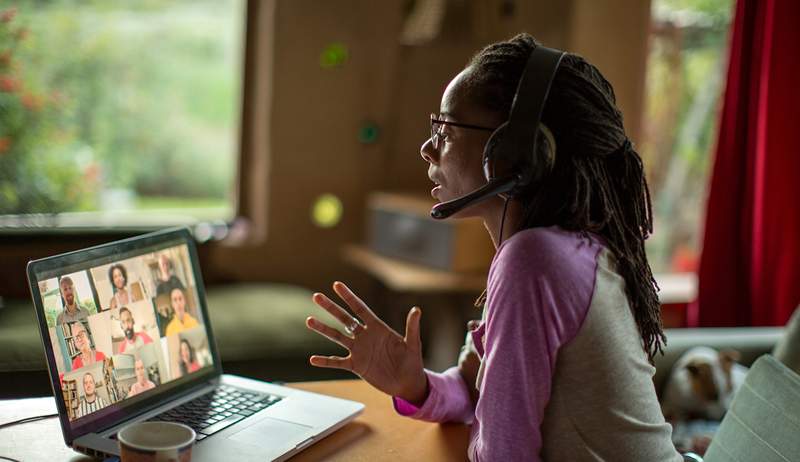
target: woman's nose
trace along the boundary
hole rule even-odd
[[[433,147],[432,139],[428,138],[423,144],[420,149],[420,153],[422,158],[427,162],[431,164],[438,164],[438,153]]]

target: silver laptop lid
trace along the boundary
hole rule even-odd
[[[66,443],[84,434],[100,431],[162,404],[167,400],[222,374],[221,365],[209,320],[200,270],[193,238],[187,228],[180,228],[158,232],[30,262],[26,271],[39,323],[54,394]]]

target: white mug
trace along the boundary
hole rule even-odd
[[[196,436],[194,429],[182,424],[169,422],[140,422],[125,427],[118,432],[117,437],[119,444],[121,462],[190,462],[192,449]]]

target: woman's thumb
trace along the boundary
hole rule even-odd
[[[405,339],[406,343],[417,348],[421,346],[420,329],[421,309],[418,307],[413,307],[409,312],[407,316]]]

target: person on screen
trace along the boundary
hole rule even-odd
[[[109,308],[112,309],[119,307],[125,306],[131,302],[131,297],[127,288],[128,277],[126,268],[121,264],[114,264],[109,269],[108,275],[113,291],[113,295],[109,303]]]
[[[181,376],[184,376],[190,373],[192,373],[200,369],[200,365],[196,358],[194,349],[186,339],[181,339],[180,348],[180,366]]]
[[[119,353],[122,354],[129,348],[137,348],[152,342],[151,336],[144,332],[135,332],[134,329],[135,321],[130,310],[126,307],[122,307],[119,312],[121,328],[123,330],[125,337],[119,348]]]
[[[144,365],[142,359],[135,359],[135,374],[137,379],[136,382],[131,385],[129,392],[127,396],[131,397],[148,390],[155,388],[156,385],[151,381],[147,377]]]
[[[83,377],[83,384],[84,394],[83,398],[80,402],[78,410],[77,417],[82,417],[90,414],[108,405],[103,398],[96,393],[95,381],[93,375],[88,371]]]
[[[179,288],[184,289],[184,285],[174,273],[174,267],[172,262],[166,254],[161,254],[158,259],[159,269],[159,275],[157,283],[156,292],[157,296],[164,294],[170,294],[174,288]]]
[[[93,364],[99,361],[103,361],[106,357],[103,353],[92,348],[88,333],[84,327],[82,322],[74,322],[70,327],[72,334],[75,347],[80,353],[73,359],[72,366],[72,370],[76,370]]]
[[[88,309],[80,305],[79,298],[75,289],[73,280],[67,276],[61,278],[59,282],[59,286],[64,308],[64,309],[57,317],[56,323],[59,325],[63,324],[76,322],[87,318],[90,313]]]
[[[186,311],[186,294],[184,289],[176,287],[170,293],[170,301],[174,314],[172,321],[168,324],[166,332],[167,336],[179,333],[185,330],[193,328],[199,325],[198,321],[187,312]]]
[[[156,312],[160,335],[165,336],[167,327],[173,318],[173,311],[168,300],[165,305],[160,297],[155,299],[156,307]]]

